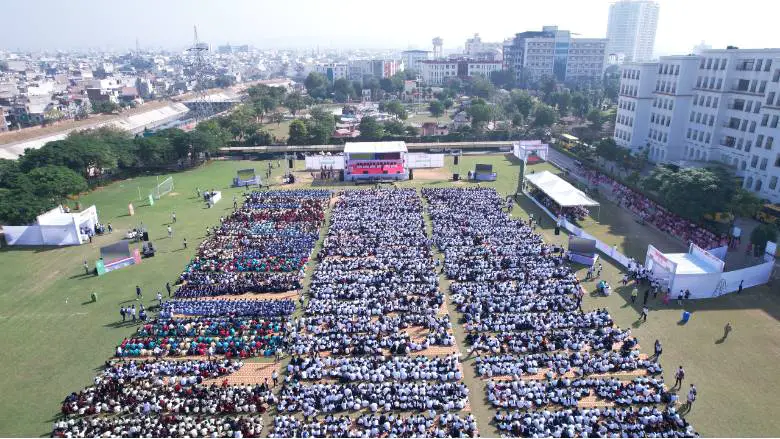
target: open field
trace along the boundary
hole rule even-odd
[[[120,304],[133,302],[135,284],[143,288],[145,305],[150,306],[157,291],[164,291],[165,281],[173,283],[203,237],[205,229],[232,209],[232,197],[242,192],[228,187],[236,170],[253,166],[260,174],[268,167],[267,161],[215,161],[195,170],[174,174],[175,190],[151,207],[138,202],[139,187],[143,196],[157,183],[155,175],[115,183],[81,198],[82,205],[96,204],[102,222],[114,225],[114,234],[97,237],[92,244],[66,248],[1,249],[0,254],[0,277],[5,284],[0,293],[0,350],[5,373],[0,378],[0,436],[31,436],[48,435],[63,396],[90,383],[96,371],[112,353],[116,344],[135,330],[135,326],[118,324]],[[694,315],[688,325],[678,325],[681,309],[674,301],[668,307],[651,298],[648,323],[638,323],[640,304],[631,304],[627,289],[619,288],[609,297],[586,296],[583,309],[608,308],[620,327],[632,327],[646,353],[656,338],[664,343],[663,363],[667,382],[672,382],[675,366],[683,364],[687,373],[686,383],[696,383],[700,398],[687,418],[703,436],[780,436],[780,420],[775,415],[780,384],[775,368],[780,360],[780,288],[775,284],[773,292],[767,287],[746,290],[741,296],[732,295],[684,305]],[[649,242],[666,251],[682,250],[683,244],[637,222],[615,205],[603,201],[599,220],[589,219],[584,224],[586,230],[641,261]],[[82,259],[87,258],[92,267],[101,246],[118,241],[127,229],[143,221],[158,249],[157,255],[141,264],[100,277],[83,276]],[[401,186],[424,187],[473,184],[436,180],[456,171],[463,175],[477,163],[491,163],[500,180],[482,185],[496,188],[503,195],[515,193],[518,167],[503,155],[462,156],[457,168],[447,156],[447,170],[427,171],[416,180],[397,184]],[[471,388],[472,411],[477,415],[482,437],[497,435],[490,423],[493,411],[486,406],[481,382],[474,378],[471,358],[464,361],[465,381]],[[195,196],[195,188],[223,190],[223,200],[209,210]],[[514,209],[514,215],[526,219],[531,212],[537,219],[541,212],[530,200],[520,199],[520,209]],[[552,220],[545,219],[539,229],[548,241],[564,243],[567,235],[554,236]],[[602,276],[616,286],[622,274],[606,260]],[[174,209],[177,216],[173,239],[168,239],[165,228]],[[717,343],[728,320],[735,329],[725,342]],[[462,325],[454,325],[459,346],[464,350]],[[533,170],[556,170],[547,163],[529,167]],[[127,214],[127,202],[136,204],[135,217]],[[272,180],[278,180],[283,170],[275,167]],[[96,291],[99,301],[90,304],[89,294]],[[182,249],[182,238],[187,237],[189,249]],[[338,188],[354,188],[354,185],[334,185]],[[590,282],[585,285],[590,291],[596,286]],[[299,160],[295,168],[302,170],[303,164]]]

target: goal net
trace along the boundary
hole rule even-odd
[[[173,191],[174,187],[174,182],[172,177],[168,177],[157,185],[154,189],[152,194],[155,199],[159,199],[163,196]]]

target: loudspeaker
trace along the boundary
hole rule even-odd
[[[413,169],[409,169],[409,180],[413,180]]]
[[[453,178],[452,176],[453,181],[458,181],[459,179],[459,174],[457,173],[453,173]]]
[[[454,158],[454,165],[458,165],[459,163],[459,155],[455,155]]]
[[[556,225],[555,230],[555,232],[554,232],[556,236],[559,235],[560,235],[560,227]]]
[[[288,165],[289,169],[293,169],[294,167],[294,161],[293,159],[289,159],[288,161]]]
[[[343,183],[344,179],[345,172],[344,170],[340,170],[339,173],[339,181],[342,181]]]

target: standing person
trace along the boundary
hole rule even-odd
[[[237,199],[236,195],[233,195],[233,206],[234,210],[237,210]]]
[[[125,307],[120,307],[120,314],[122,318],[122,322],[125,322],[126,320],[126,311]]]
[[[183,248],[186,249],[187,249],[187,241],[186,236],[183,240]]]
[[[134,303],[130,309],[130,312],[132,320],[134,323],[136,320],[136,310],[135,305]]]
[[[162,294],[159,290],[156,295],[158,303],[161,308],[162,305]]]
[[[677,300],[677,304],[681,306],[682,306],[682,300],[684,296],[684,293],[682,289],[681,289],[678,295]]]
[[[171,286],[169,282],[166,282],[166,288],[168,295],[168,297],[171,297]],[[185,239],[186,241],[186,238]],[[185,247],[186,249],[186,246]]]
[[[647,318],[649,310],[646,306],[643,306],[643,307],[640,319],[641,318],[645,323],[647,320]]]
[[[113,231],[113,228],[110,222],[109,224],[108,222],[107,227],[109,233],[110,235]]]
[[[678,369],[675,374],[675,383],[673,387],[674,388],[681,387],[683,381],[685,376],[685,372],[682,366],[679,366]]]
[[[695,384],[691,384],[690,387],[687,398],[687,409],[690,410],[697,397],[697,390],[694,385]]]
[[[208,358],[209,360],[214,356],[215,350],[214,346],[212,345],[213,346],[209,346],[208,351]]]
[[[599,262],[598,267],[596,274],[596,277],[600,277],[602,270],[603,267],[601,263],[600,264]]]
[[[732,331],[732,327],[729,321],[727,323],[724,327],[724,333],[722,339],[725,340],[728,336],[731,331]]]
[[[660,359],[660,355],[662,354],[662,345],[660,341],[661,340],[656,339],[654,345],[654,355],[656,359],[656,360]]]
[[[176,214],[175,210],[173,210],[171,215],[172,219],[172,223],[176,223],[177,221]]]
[[[622,281],[624,287],[625,286],[626,286],[629,280],[629,278],[628,274],[624,274]]]
[[[631,292],[631,302],[634,303],[638,295],[638,289],[635,287],[634,287]]]
[[[741,280],[739,285],[737,293],[740,294],[742,292],[743,288],[743,284],[744,280]]]
[[[197,197],[200,198],[201,196],[201,191],[199,187],[196,188]]]
[[[137,301],[143,298],[142,296],[142,292],[140,286],[137,285],[136,288],[136,301]]]
[[[272,374],[272,376],[273,386],[276,387],[278,383],[278,371],[276,370],[274,370]]]
[[[173,234],[172,226],[168,225],[167,228],[168,237],[171,238],[172,238]]]
[[[85,275],[89,275],[89,267],[88,263],[86,259],[84,259],[83,262],[83,267],[85,271]]]

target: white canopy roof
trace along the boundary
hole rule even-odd
[[[385,142],[346,142],[344,149],[344,152],[348,154],[353,153],[380,153],[403,152],[407,152],[407,148],[404,141],[387,141]]]
[[[542,171],[531,174],[526,174],[525,178],[530,183],[540,189],[554,201],[562,207],[581,206],[597,206],[600,204],[587,195],[556,175],[548,171]]]

